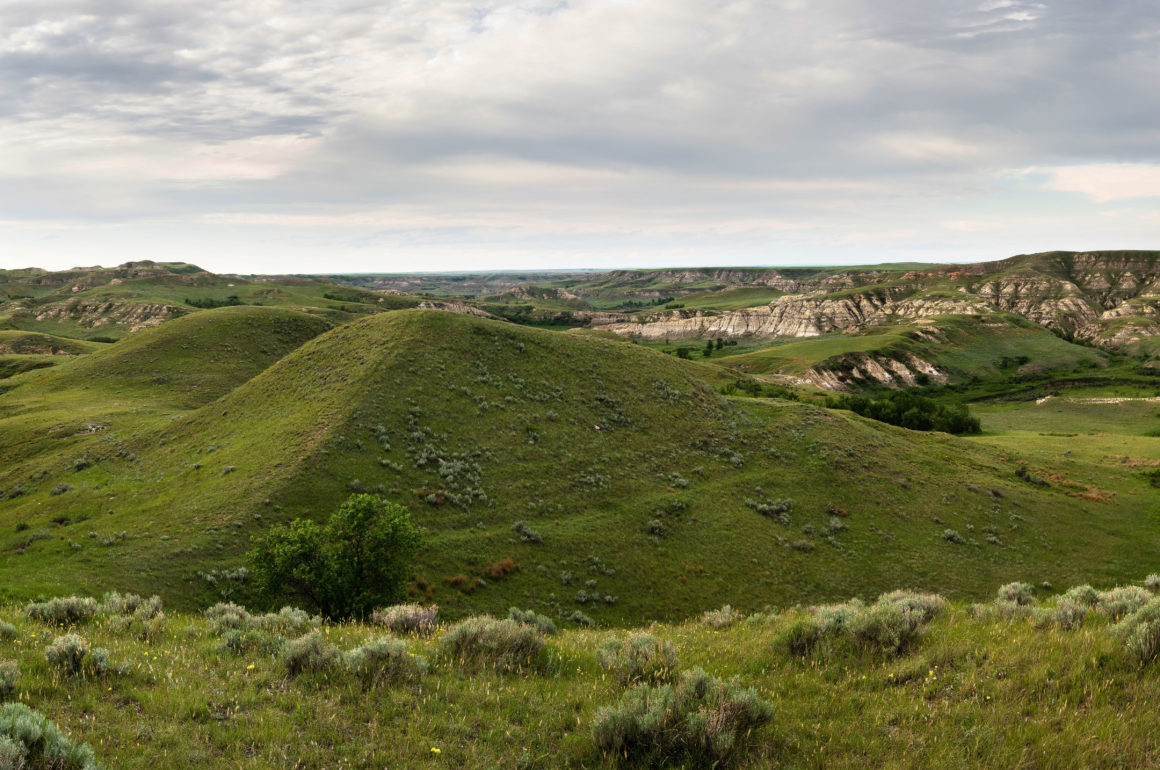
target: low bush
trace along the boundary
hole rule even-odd
[[[0,622],[0,640],[7,641],[15,640],[19,634],[17,629],[13,624],[6,622]]]
[[[218,645],[219,651],[240,655],[257,652],[266,655],[275,656],[279,654],[286,643],[286,639],[280,635],[274,634],[258,629],[232,629],[225,631],[222,635]]]
[[[249,627],[251,615],[243,606],[228,602],[220,602],[206,609],[203,614],[208,619],[213,630],[218,633],[232,629],[239,629]]]
[[[317,628],[322,624],[322,617],[317,615],[312,616],[308,612],[294,607],[286,606],[276,613],[269,613],[258,616],[251,616],[248,623],[249,627],[269,632],[288,635],[295,634],[301,634]]]
[[[89,597],[57,597],[45,602],[28,604],[25,608],[26,615],[32,619],[56,625],[69,625],[78,623],[89,619],[96,614],[98,607],[97,601]]]
[[[727,627],[743,620],[745,616],[727,604],[716,610],[708,610],[702,614],[700,620],[701,624],[713,629],[718,630]]]
[[[1134,612],[1150,602],[1153,597],[1150,591],[1140,586],[1122,586],[1098,593],[1098,607],[1114,620]]]
[[[87,744],[74,742],[50,720],[21,703],[0,704],[0,768],[15,770],[100,770],[93,751]]]
[[[20,670],[18,662],[14,660],[10,660],[0,659],[0,701],[8,700],[15,691],[20,677]]]
[[[109,592],[104,595],[98,609],[100,613],[107,615],[122,616],[135,616],[145,619],[156,617],[162,613],[162,600],[155,595],[145,599],[135,594],[121,594],[117,592]]]
[[[498,671],[511,672],[533,667],[539,663],[545,648],[545,644],[540,634],[533,628],[510,619],[500,620],[487,616],[475,616],[466,619],[450,627],[440,641],[440,650],[446,656],[469,668],[493,668]]]
[[[438,605],[423,606],[418,604],[404,604],[383,608],[374,609],[371,616],[371,623],[384,628],[394,633],[410,633],[427,635],[433,632],[437,624],[439,609]]]
[[[507,618],[523,625],[526,625],[536,629],[539,634],[546,635],[555,635],[558,630],[556,624],[548,617],[530,610],[521,610],[515,607],[510,607]]]
[[[1128,615],[1111,629],[1113,634],[1123,642],[1141,664],[1146,664],[1155,659],[1160,652],[1160,598],[1155,598]]]
[[[597,651],[597,660],[602,669],[612,674],[623,684],[638,682],[663,683],[669,681],[675,676],[679,660],[677,651],[671,642],[659,640],[650,634],[639,632],[628,635],[627,640],[611,639],[605,642]]]
[[[348,671],[360,680],[364,686],[399,685],[417,682],[429,669],[424,659],[409,652],[407,644],[403,641],[385,638],[371,640],[343,655],[343,661]]]
[[[90,654],[90,648],[86,639],[76,634],[69,634],[64,636],[56,637],[53,641],[45,650],[45,657],[52,666],[70,675],[76,675],[81,673],[85,660]]]
[[[860,650],[877,654],[900,655],[919,638],[925,625],[945,609],[947,601],[939,595],[900,590],[880,595],[873,604],[867,605],[857,599],[844,603],[814,607],[806,614],[793,620],[780,634],[779,641],[791,655],[799,657],[811,653],[821,641],[828,638],[844,640]]]
[[[342,660],[342,655],[338,648],[326,642],[319,632],[314,631],[297,639],[285,642],[280,651],[279,655],[288,676],[293,677],[308,673],[323,673],[336,669]]]
[[[1144,586],[1146,588],[1154,593],[1160,592],[1160,574],[1152,573],[1147,576],[1144,581]]]
[[[516,522],[512,527],[512,531],[519,535],[520,542],[531,544],[541,544],[543,541],[543,536],[537,531],[531,528],[526,521],[522,520]]]
[[[593,740],[604,754],[615,761],[623,759],[635,764],[687,764],[698,767],[716,767],[726,765],[730,758],[742,749],[752,730],[769,722],[773,715],[773,706],[759,697],[755,691],[709,676],[699,668],[684,672],[676,685],[639,685],[627,691],[616,706],[599,708],[592,727]]]

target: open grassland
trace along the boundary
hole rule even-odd
[[[62,626],[30,619],[15,605],[0,609],[0,656],[16,674],[2,700],[21,701],[52,719],[74,740],[89,743],[104,767],[445,767],[599,768],[648,766],[705,767],[710,762],[664,741],[652,758],[631,742],[609,751],[608,712],[632,688],[682,681],[694,668],[752,690],[749,696],[767,704],[766,720],[740,732],[720,754],[731,767],[1146,767],[1160,759],[1160,673],[1127,644],[1115,623],[1144,604],[1143,616],[1157,603],[1144,588],[1053,597],[1052,590],[1005,586],[1001,599],[973,607],[915,594],[896,595],[878,603],[770,610],[747,617],[726,610],[676,624],[653,624],[633,638],[625,631],[568,630],[546,635],[507,628],[505,639],[519,639],[519,652],[506,643],[471,655],[451,638],[463,639],[463,628],[436,627],[430,635],[398,632],[376,648],[392,650],[373,667],[351,651],[392,634],[370,623],[320,624],[292,613],[256,618],[218,613],[213,620],[177,613],[151,615],[148,626],[128,615],[104,614]],[[52,643],[70,631],[108,652],[103,664],[86,655],[71,675]],[[709,710],[699,736],[727,733],[730,712]],[[625,659],[615,649],[662,650],[649,658]],[[904,623],[888,632],[878,621],[888,616]],[[803,647],[802,628],[823,629]]]

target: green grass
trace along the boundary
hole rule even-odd
[[[940,435],[921,435],[804,404],[762,399],[724,399],[700,379],[721,369],[592,335],[554,333],[436,311],[403,311],[372,316],[315,337],[279,360],[196,341],[215,332],[208,320],[284,310],[235,308],[200,312],[68,365],[11,379],[17,386],[0,397],[0,443],[7,451],[0,488],[27,492],[0,503],[0,580],[10,596],[110,587],[160,593],[176,606],[199,606],[215,597],[198,572],[240,564],[251,535],[297,515],[325,518],[354,488],[378,491],[407,506],[429,533],[415,569],[417,595],[429,594],[453,616],[480,609],[501,612],[514,603],[559,619],[581,609],[604,625],[679,618],[727,602],[749,610],[767,603],[821,600],[919,582],[954,596],[976,596],[1030,568],[1057,582],[1124,580],[1160,557],[1151,511],[1159,493],[1141,480],[1116,481],[1117,469],[1095,464],[1083,469],[1099,487],[1136,485],[1113,506],[1067,495],[1068,487],[1032,487],[1014,476],[1023,452]],[[154,384],[149,340],[181,328],[202,374],[185,379],[178,361],[155,356],[171,380]],[[945,527],[967,530],[1001,527],[1004,544],[952,546],[940,538]],[[748,503],[789,498],[795,502],[787,525],[761,515]],[[467,592],[491,563],[511,557],[518,571]],[[440,477],[438,463],[418,464],[424,452],[467,468],[457,481]],[[522,519],[543,535],[542,545],[520,542],[510,528]],[[848,511],[847,529],[829,533],[830,506]],[[486,494],[458,504],[446,499],[470,488]],[[650,537],[645,525],[660,517],[668,536]],[[1067,464],[1035,456],[1036,468]],[[816,546],[810,554],[793,548],[802,539]],[[103,546],[102,539],[122,531],[127,537]],[[41,528],[52,537],[28,541]],[[581,603],[579,591],[601,597]],[[59,483],[75,488],[52,496]]]
[[[603,642],[624,632],[568,630],[547,639],[547,655],[539,668],[514,675],[467,669],[438,654],[439,638],[407,638],[410,652],[430,660],[432,669],[417,685],[365,687],[341,672],[290,677],[274,655],[254,651],[237,656],[220,649],[218,637],[202,618],[171,612],[163,633],[145,643],[99,617],[76,628],[94,646],[108,647],[112,663],[126,665],[124,673],[70,678],[50,669],[42,651],[61,630],[25,619],[15,606],[0,608],[0,619],[16,625],[16,638],[0,642],[0,657],[18,661],[22,674],[15,697],[51,718],[75,740],[89,742],[105,767],[458,767],[601,768],[634,765],[600,755],[590,732],[598,708],[618,702],[624,687],[600,669],[595,652]],[[676,646],[681,670],[702,666],[712,676],[733,677],[775,706],[772,722],[755,730],[732,766],[740,768],[793,767],[1034,767],[1148,766],[1160,750],[1160,678],[1155,664],[1141,668],[1109,631],[1109,622],[1095,612],[1077,629],[1037,628],[1029,618],[975,618],[960,603],[943,610],[916,644],[897,657],[827,645],[805,657],[791,655],[782,640],[785,629],[805,612],[794,608],[715,631],[694,621],[652,626],[647,632]],[[325,640],[348,650],[379,632],[363,624],[324,625]]]

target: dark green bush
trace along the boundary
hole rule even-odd
[[[849,410],[868,418],[913,430],[926,431],[941,431],[954,434],[977,434],[982,430],[978,419],[970,416],[966,406],[941,404],[929,398],[905,391],[898,391],[875,399],[854,395],[827,396],[825,407]]]
[[[323,526],[309,519],[296,519],[287,525],[274,527],[265,535],[255,539],[255,548],[247,555],[257,589],[267,594],[294,593],[314,603],[329,618],[340,618],[368,615],[374,607],[397,602],[403,598],[410,574],[412,560],[421,540],[421,531],[413,525],[406,508],[374,495],[351,495]]]

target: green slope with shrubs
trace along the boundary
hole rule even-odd
[[[164,612],[159,601],[115,593],[99,601],[67,597],[29,606],[0,605],[0,740],[16,734],[14,753],[37,745],[14,725],[38,724],[65,767],[429,767],[616,768],[657,767],[1145,767],[1160,753],[1160,597],[1160,575],[1136,586],[1054,589],[1015,581],[973,606],[917,591],[893,591],[866,602],[772,608],[746,614],[727,606],[684,621],[634,630],[556,629],[548,618],[513,608],[504,618],[473,616],[454,623],[440,620],[437,608],[414,605],[383,609],[367,622],[332,624],[290,607],[266,615],[224,602],[200,614]]]
[[[14,599],[67,590],[158,592],[177,607],[204,606],[226,594],[252,601],[240,567],[251,537],[298,515],[323,520],[352,492],[369,491],[406,505],[427,534],[413,573],[412,594],[441,603],[449,617],[518,604],[562,622],[630,625],[645,619],[673,619],[727,602],[750,611],[765,604],[872,595],[901,584],[921,585],[955,596],[979,596],[995,584],[1026,574],[1059,583],[1123,581],[1159,556],[1149,511],[1158,494],[1147,482],[1098,465],[1083,466],[1084,482],[1120,497],[1115,504],[1083,496],[1053,476],[1042,486],[1015,474],[1027,459],[1034,477],[1048,476],[1054,461],[937,434],[923,435],[805,404],[775,399],[724,399],[692,373],[702,369],[638,346],[587,335],[566,335],[437,311],[408,310],[372,316],[321,334],[197,410],[196,378],[152,385],[136,368],[103,378],[95,370],[65,391],[105,409],[104,427],[86,434],[95,417],[54,412],[51,382],[63,382],[69,367],[15,377],[23,384],[0,397],[9,463],[0,481],[0,582]],[[235,359],[200,357],[208,379],[237,366]]]

